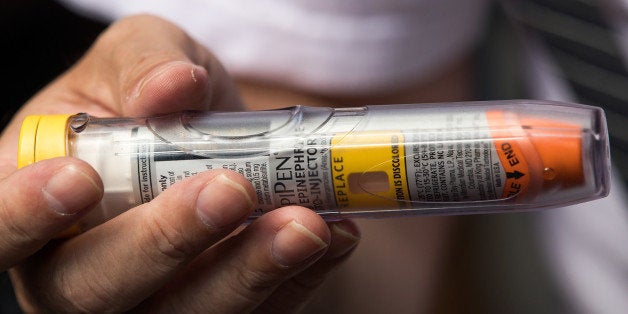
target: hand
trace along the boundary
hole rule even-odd
[[[88,312],[139,310],[170,312],[242,312],[256,309],[288,311],[297,310],[330,270],[350,254],[360,233],[350,221],[340,221],[328,225],[317,215],[303,207],[286,207],[268,213],[240,232],[233,233],[253,210],[255,197],[251,185],[239,174],[227,171],[206,172],[174,185],[151,202],[137,207],[76,237],[65,240],[52,240],[56,234],[75,223],[99,201],[103,193],[102,182],[92,168],[82,161],[66,157],[42,161],[16,171],[16,148],[20,121],[28,114],[87,112],[97,116],[144,116],[190,109],[210,109],[227,110],[242,107],[230,80],[219,63],[211,54],[176,27],[160,19],[148,16],[136,16],[119,21],[103,33],[81,61],[28,102],[0,137],[0,270],[11,268],[11,275],[19,301],[25,311]]]

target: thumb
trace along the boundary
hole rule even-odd
[[[111,25],[99,38],[77,66],[61,79],[61,86],[82,95],[89,95],[94,100],[114,113],[126,116],[144,116],[168,113],[184,110],[208,110],[211,106],[213,110],[242,109],[242,105],[229,75],[214,55],[177,26],[158,17],[146,15],[138,15],[124,18]]]
[[[99,202],[103,194],[102,182],[96,172],[87,164],[78,160],[70,158],[56,158],[36,163],[17,171],[0,181],[0,270],[4,270],[37,251],[52,238],[78,221],[85,213]]]

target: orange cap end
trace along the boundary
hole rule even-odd
[[[584,183],[584,175],[582,155],[582,131],[580,127],[548,120],[540,119],[523,119],[522,124],[541,161],[543,169],[543,189],[549,189],[572,187],[577,186]]]

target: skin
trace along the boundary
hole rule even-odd
[[[458,223],[457,216],[420,216],[382,219],[359,219],[355,221],[362,233],[360,243],[351,256],[318,290],[303,312],[308,313],[434,313],[439,304],[434,304],[452,291],[441,291],[444,281],[449,279],[448,269],[454,232]],[[443,66],[435,75],[418,78],[395,90],[373,93],[334,95],[323,95],[250,78],[236,77],[238,90],[248,109],[255,110],[286,107],[301,104],[311,106],[362,106],[366,104],[390,104],[444,102],[474,100],[473,87],[473,65],[470,58],[465,57]]]
[[[231,81],[218,61],[205,49],[172,24],[151,16],[136,16],[121,20],[110,27],[77,64],[31,99],[14,118],[0,139],[0,270],[9,269],[20,304],[26,312],[118,312],[122,311],[239,313],[252,310],[292,312],[299,309],[327,274],[352,252],[361,234],[350,220],[327,224],[317,215],[303,207],[286,207],[271,212],[245,228],[238,228],[255,206],[252,187],[241,175],[227,171],[209,171],[176,184],[149,203],[136,207],[113,219],[73,238],[55,241],[55,235],[75,223],[98,203],[103,193],[102,182],[93,169],[82,161],[67,157],[47,160],[16,170],[16,150],[20,123],[27,114],[87,112],[101,117],[154,115],[189,109],[235,110],[244,108]]]

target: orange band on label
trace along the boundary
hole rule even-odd
[[[354,208],[388,208],[407,207],[410,202],[406,177],[404,138],[400,132],[392,131],[382,131],[380,132],[364,132],[352,134],[340,134],[333,137],[331,141],[331,168],[335,197],[338,207],[347,209]],[[376,145],[372,143],[391,143],[386,145],[380,144]]]
[[[503,168],[506,174],[506,179],[502,196],[504,198],[508,198],[520,195],[524,195],[530,184],[530,168],[522,149],[520,141],[527,140],[525,133],[521,129],[505,123],[505,118],[502,112],[498,111],[490,111],[486,113],[495,148],[499,156]]]

